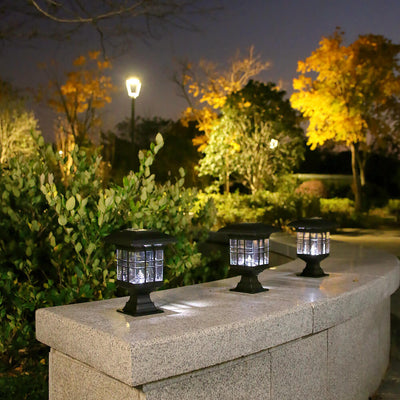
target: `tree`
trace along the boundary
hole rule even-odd
[[[106,104],[111,102],[111,93],[113,89],[111,78],[105,75],[106,70],[111,69],[111,62],[99,60],[100,54],[99,50],[94,52],[89,52],[87,56],[80,56],[73,62],[74,70],[66,74],[66,80],[64,84],[61,83],[59,77],[53,76],[46,91],[42,90],[45,94],[47,102],[61,117],[57,126],[58,134],[62,139],[72,135],[74,142],[80,146],[87,145],[91,142],[98,140],[99,130],[101,123],[99,112]]]
[[[135,143],[138,149],[142,150],[150,147],[152,142],[154,142],[157,134],[161,133],[164,139],[164,145],[153,164],[153,171],[157,177],[157,181],[163,183],[175,178],[180,180],[180,169],[184,168],[186,173],[185,178],[185,182],[187,186],[194,186],[197,182],[197,173],[195,173],[195,167],[200,159],[200,155],[192,145],[191,139],[197,131],[194,122],[190,123],[188,127],[183,126],[180,121],[175,122],[171,120],[160,117],[146,118],[136,117],[136,126]],[[112,165],[112,169],[113,179],[117,181],[121,180],[123,176],[129,173],[130,167],[127,162],[131,157],[131,150],[129,133],[130,125],[129,117],[117,124],[114,132],[109,131],[102,134],[102,150],[103,158]]]
[[[23,99],[17,90],[16,90],[8,83],[0,79],[0,164],[6,163],[9,159],[18,154],[28,155],[34,151],[35,145],[31,132],[37,130],[37,121],[32,112],[26,111]]]
[[[193,139],[193,144],[198,147],[199,152],[204,150],[209,138],[210,131],[219,114],[220,110],[224,105],[228,95],[241,89],[246,85],[250,78],[254,77],[269,67],[270,63],[261,61],[261,57],[254,53],[254,47],[250,47],[248,56],[242,58],[239,51],[230,62],[227,68],[223,69],[218,65],[212,62],[201,59],[198,65],[194,65],[189,62],[182,62],[180,74],[176,74],[174,78],[189,106],[183,113],[181,120],[186,125],[191,121],[196,121],[198,125],[197,128],[203,133]]]
[[[101,140],[103,148],[103,158],[109,162],[112,166],[114,177],[118,180],[119,176],[123,176],[129,173],[132,168],[131,159],[132,161],[132,150],[130,134],[130,119],[126,118],[118,123],[115,128],[115,132],[102,132],[102,136]],[[136,149],[140,150],[148,148],[155,139],[157,134],[160,133],[164,136],[169,127],[173,121],[158,117],[148,118],[136,117],[135,126],[136,124],[134,140]]]
[[[210,139],[208,144],[203,151],[205,155],[200,162],[199,175],[210,175],[217,178],[225,187],[225,191],[229,193],[229,182],[231,175],[235,175],[237,180],[254,193],[264,188],[273,186],[279,177],[291,171],[294,166],[301,160],[304,152],[302,130],[299,126],[299,115],[292,108],[288,100],[284,100],[285,92],[277,89],[273,83],[266,84],[250,80],[244,88],[228,96],[222,111],[222,115],[211,131]]]
[[[92,1],[70,0],[57,1],[49,0],[30,0],[24,1],[2,0],[0,7],[0,14],[2,22],[0,29],[0,42],[40,39],[56,39],[64,42],[82,33],[87,34],[93,32],[98,35],[99,41],[104,54],[107,46],[128,48],[130,37],[137,37],[156,36],[163,32],[167,26],[176,26],[180,28],[189,29],[194,28],[187,18],[195,14],[200,15],[220,9],[215,3],[212,7],[203,0],[100,0]]]
[[[302,112],[309,121],[307,130],[308,142],[312,150],[328,142],[335,142],[349,147],[352,157],[353,184],[356,210],[360,211],[362,207],[362,186],[365,182],[364,170],[367,156],[373,149],[386,148],[390,142],[393,149],[399,142],[400,115],[399,111],[400,77],[400,67],[398,59],[400,46],[379,35],[360,35],[356,41],[346,47],[343,43],[343,33],[336,30],[333,36],[320,40],[320,46],[305,60],[298,63],[299,78],[293,80],[293,86],[296,91],[291,97],[292,105]]]

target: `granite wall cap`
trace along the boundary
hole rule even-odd
[[[228,291],[238,282],[239,277],[152,293],[153,302],[165,313],[143,317],[133,317],[115,312],[126,302],[126,298],[122,298],[42,309],[36,311],[36,331],[38,340],[57,350],[129,385],[136,386],[190,372],[247,356],[328,328],[344,321],[373,304],[377,304],[392,294],[399,285],[400,275],[399,260],[390,254],[363,249],[358,246],[335,243],[329,259],[324,262],[324,267],[332,276],[318,279],[297,277],[296,272],[301,272],[304,263],[298,259],[259,274],[261,283],[272,290],[254,295]],[[286,238],[278,234],[271,242],[271,247],[280,248],[287,254],[297,251],[292,237]]]

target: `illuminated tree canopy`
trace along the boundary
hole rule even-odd
[[[292,82],[295,92],[291,97],[292,106],[301,111],[310,122],[307,129],[308,143],[313,149],[327,142],[334,142],[348,146],[352,154],[353,183],[357,210],[361,210],[361,186],[365,182],[364,171],[367,154],[379,148],[392,151],[399,145],[400,109],[399,97],[400,91],[400,67],[398,58],[400,46],[379,35],[360,35],[356,41],[347,46],[343,44],[343,33],[337,31],[330,37],[322,38],[318,48],[304,61],[299,61],[298,66],[299,77]]]
[[[273,83],[266,84],[250,80],[244,88],[228,96],[224,105],[221,116],[212,127],[208,144],[203,150],[204,158],[200,160],[199,175],[209,175],[217,179],[220,184],[224,184],[225,192],[229,192],[231,176],[254,193],[262,189],[271,188],[281,176],[291,171],[303,157],[304,151],[303,131],[299,126],[299,115],[284,98],[285,92],[277,89]]]
[[[63,132],[62,136],[66,136],[71,135],[75,143],[79,145],[86,144],[90,141],[96,141],[99,135],[98,128],[102,122],[98,111],[111,101],[111,94],[113,87],[110,77],[106,75],[107,70],[111,68],[111,64],[109,61],[100,59],[100,52],[95,51],[89,52],[87,56],[79,56],[73,63],[73,70],[67,73],[65,83],[61,83],[60,79],[54,76],[50,81],[47,90],[42,90],[42,94],[48,103],[60,116],[58,130]]]
[[[33,152],[35,147],[35,143],[31,132],[37,129],[37,121],[32,113],[26,110],[22,98],[16,90],[7,82],[0,80],[0,164],[4,164],[12,157],[18,154],[22,154],[27,155]]]
[[[180,73],[175,76],[175,80],[182,92],[189,105],[183,113],[181,120],[185,124],[191,121],[196,121],[199,129],[203,134],[196,137],[193,141],[194,145],[197,146],[199,151],[203,151],[207,144],[210,132],[228,96],[232,93],[241,90],[251,78],[256,76],[269,67],[270,63],[261,61],[261,57],[254,52],[254,48],[251,47],[247,56],[244,57],[238,52],[230,62],[227,68],[223,68],[215,63],[205,60],[200,60],[198,65],[188,62],[182,63]]]

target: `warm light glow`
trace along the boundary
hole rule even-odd
[[[133,98],[137,98],[139,95],[141,87],[141,83],[139,79],[135,77],[132,77],[126,80],[126,85],[128,93],[129,96]]]
[[[270,149],[274,149],[278,146],[279,142],[277,139],[271,139],[270,143],[269,145]]]
[[[60,151],[58,152],[61,157],[63,156],[63,151],[62,150],[58,150]]]

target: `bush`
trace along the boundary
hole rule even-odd
[[[391,215],[395,216],[396,220],[396,222],[400,222],[400,199],[389,199],[387,206],[389,211]]]
[[[281,227],[286,226],[291,220],[299,218],[315,216],[319,214],[319,199],[311,196],[302,195],[292,192],[278,192],[260,191],[254,194],[241,194],[237,192],[226,194],[221,194],[213,193],[209,194],[203,193],[199,194],[200,204],[201,204],[213,198],[217,212],[216,222],[213,229],[218,229],[228,224],[242,222],[261,222]]]
[[[112,297],[115,291],[114,250],[103,242],[104,237],[115,230],[128,227],[156,229],[176,237],[177,243],[168,250],[166,264],[166,286],[194,283],[195,279],[206,278],[201,274],[193,274],[193,270],[202,267],[204,263],[196,243],[206,237],[214,216],[212,204],[208,202],[193,210],[197,192],[184,188],[184,170],[180,171],[181,178],[174,183],[168,182],[163,185],[157,185],[150,169],[156,154],[163,144],[161,134],[146,153],[140,152],[140,169],[124,178],[121,186],[116,185],[106,186],[101,174],[101,159],[95,155],[89,156],[77,148],[67,157],[61,158],[50,146],[46,146],[42,137],[37,137],[37,151],[30,159],[20,157],[10,160],[9,167],[0,169],[0,350],[3,365],[11,366],[21,362],[21,350],[35,343],[34,326],[34,312],[37,308]]]
[[[319,180],[310,180],[304,182],[300,184],[296,190],[296,193],[303,195],[321,198],[326,197],[327,197],[327,190],[323,182]]]
[[[320,200],[321,216],[333,222],[336,222],[338,226],[342,227],[358,225],[359,223],[358,218],[360,217],[355,214],[354,201],[350,199],[346,198],[335,198],[329,199],[321,198]]]

